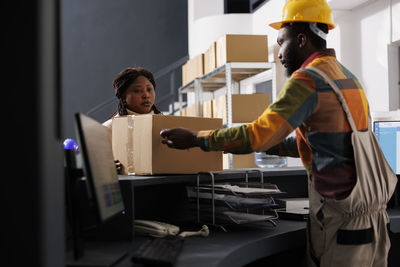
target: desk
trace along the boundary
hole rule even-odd
[[[394,233],[400,233],[400,208],[398,207],[394,208],[392,208],[388,209],[388,213],[390,220],[390,230]]]
[[[185,240],[183,248],[175,266],[203,267],[220,266],[241,266],[284,251],[297,248],[304,248],[306,241],[305,227],[307,223],[300,221],[278,220],[276,228],[269,223],[258,224],[257,227],[239,226],[241,227],[228,228],[228,232],[223,232],[222,230],[210,227],[211,234],[208,238],[200,237],[190,237]],[[120,175],[121,188],[132,202],[128,203],[128,209],[127,213],[136,218],[156,219],[171,222],[184,213],[186,207],[184,203],[186,193],[184,189],[186,185],[196,185],[197,174],[189,174],[187,175],[171,175],[137,176]],[[275,183],[283,191],[287,192],[290,197],[302,197],[307,196],[307,181],[305,168],[300,167],[262,169],[265,182]],[[215,181],[244,181],[245,169],[238,169],[218,172],[215,177]],[[132,252],[117,267],[131,266],[130,258],[133,252],[146,238],[140,237],[134,237]],[[259,174],[252,169],[248,169],[249,179],[258,179]],[[201,182],[209,182],[211,178],[202,175]],[[175,205],[174,211],[165,212],[171,205]],[[167,202],[159,200],[168,198]]]
[[[269,224],[260,225],[256,228],[243,227],[225,233],[221,230],[211,229],[211,233],[209,237],[189,237],[184,241],[184,245],[175,265],[177,267],[205,267],[224,266],[229,267],[242,266],[268,256],[284,251],[304,247],[306,243],[306,236],[305,232],[306,222],[295,221],[279,220],[276,227]],[[132,266],[130,259],[133,254],[134,249],[142,243],[145,238],[136,238],[133,245],[132,250],[126,258],[115,267],[125,267]]]
[[[231,180],[244,179],[244,171],[249,171],[249,176],[254,177],[258,175],[257,170],[261,170],[263,173],[265,182],[273,182],[270,178],[283,177],[295,177],[299,176],[306,177],[306,170],[302,167],[283,167],[285,168],[254,169],[232,169],[215,173],[219,174],[216,177],[217,180]],[[122,182],[130,182],[137,187],[163,184],[192,183],[196,183],[197,174],[189,174],[175,175],[158,175],[146,176],[124,175],[119,175],[119,180]],[[298,182],[307,184],[307,180],[303,180]]]
[[[179,225],[183,221],[188,218],[189,203],[186,194],[186,186],[191,185],[195,185],[197,180],[197,174],[188,174],[186,175],[165,175],[143,176],[136,176],[120,175],[119,178],[126,208],[126,222],[119,222],[119,225],[127,225],[127,231],[132,228],[132,218],[163,221]],[[284,168],[261,169],[263,174],[265,183],[272,183],[277,185],[281,191],[288,193],[284,196],[291,197],[307,197],[308,193],[306,170],[302,167],[288,167]],[[245,172],[248,171],[249,181],[254,180],[259,181],[260,173],[254,169],[233,169],[215,173],[215,182],[229,181],[240,182],[245,182]],[[203,175],[199,178],[201,182],[210,183],[211,179],[208,175]],[[117,230],[124,230],[120,228]]]
[[[198,237],[190,237],[186,239],[181,253],[177,260],[176,267],[243,266],[259,259],[271,256],[290,250],[304,248],[306,241],[306,223],[301,221],[278,220],[275,228],[270,223],[257,228],[244,227],[229,229],[227,233],[211,228],[211,234],[208,238]],[[129,176],[121,175],[119,177],[127,206],[127,212],[124,221],[117,221],[117,227],[112,227],[112,236],[116,236],[116,229],[123,235],[127,236],[122,226],[128,226],[126,230],[132,230],[132,219],[136,215],[163,220],[167,222],[179,214],[185,207],[182,203],[186,198],[184,189],[185,185],[192,185],[196,183],[197,175],[168,175],[146,176]],[[263,169],[264,181],[274,183],[290,197],[302,197],[307,196],[307,180],[304,168]],[[115,266],[122,267],[132,266],[130,259],[134,251],[145,239],[140,237],[135,237],[129,249],[129,255]],[[159,205],[158,198],[165,199],[164,187],[174,190],[172,197],[168,200],[176,205],[175,215],[164,210],[172,204]],[[215,177],[216,181],[233,180],[243,179],[243,170],[221,173]],[[399,236],[391,237],[393,253],[389,255],[389,266],[398,266],[397,251],[399,247]],[[400,214],[397,210],[389,211],[390,219],[398,219]],[[146,206],[151,212],[143,215],[143,209],[139,206]],[[249,177],[253,178],[258,174],[250,172]],[[398,230],[398,224],[391,226]]]

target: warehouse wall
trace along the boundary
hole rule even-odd
[[[188,55],[187,0],[148,0],[144,1],[136,0],[63,0],[62,5],[62,44],[63,52],[62,56],[64,132],[65,137],[74,136],[73,113],[78,112],[86,112],[114,97],[112,82],[117,73],[128,66],[143,66],[156,73],[177,60]],[[90,115],[100,121],[104,121],[114,111],[116,106],[114,102]],[[169,92],[170,81],[167,76],[157,81],[157,97],[156,101]],[[174,78],[175,81],[180,81],[180,69]]]
[[[390,9],[390,0],[382,0],[380,1],[371,1],[372,3],[366,6],[355,9],[344,14],[336,19],[340,36],[340,40],[337,49],[342,63],[358,76],[364,86],[372,110],[377,111],[383,111],[394,110],[400,108],[399,101],[398,85],[393,84],[393,79],[399,81],[399,75],[397,70],[397,75],[390,77],[389,71],[397,67],[398,71],[398,50],[391,51],[389,46],[393,45],[399,47],[394,42],[391,30],[400,28],[399,15],[400,10],[397,8],[394,13],[397,17],[397,20],[391,20]],[[400,2],[397,0],[392,2],[398,7]]]
[[[400,74],[399,73],[398,51],[400,36],[400,0],[380,0],[378,1],[368,1],[363,5],[352,10],[334,10],[336,28],[329,33],[328,38],[328,47],[333,47],[336,51],[338,59],[358,77],[363,85],[373,111],[386,111],[400,109],[399,90],[398,83]],[[274,30],[267,26],[270,22],[275,21],[280,19],[284,1],[275,0],[271,0],[254,13],[253,22],[253,33],[260,34],[268,34],[269,45],[276,43],[277,31]],[[274,56],[270,54],[270,61]],[[392,11],[389,9],[392,3]]]

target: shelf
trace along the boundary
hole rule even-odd
[[[197,222],[209,224],[211,221],[213,226],[217,226],[226,231],[225,226],[233,224],[247,224],[264,221],[269,222],[275,225],[277,224],[273,221],[279,217],[273,206],[275,202],[272,196],[283,193],[276,185],[269,183],[265,183],[263,171],[249,169],[244,171],[245,175],[244,180],[240,185],[233,183],[215,183],[215,177],[220,172],[209,172],[199,173],[197,177],[197,182],[195,187],[187,187],[187,196],[191,198],[195,197],[197,210]],[[258,173],[260,181],[255,183],[249,183],[248,176],[251,173]],[[204,200],[206,194],[209,201],[210,199],[212,204],[200,204],[200,199]],[[210,177],[211,181],[204,182],[200,183],[200,176]],[[226,204],[221,206],[217,200],[221,200]],[[202,206],[208,207],[205,214]],[[269,205],[265,206],[266,198]],[[259,208],[255,208],[256,204],[260,207]]]
[[[201,77],[198,78],[202,86],[203,92],[218,90],[226,85],[227,71],[227,66],[229,65],[231,69],[231,80],[236,81],[240,81],[258,74],[265,71],[272,69],[275,63],[265,62],[231,62],[233,63],[228,63]],[[179,92],[184,93],[190,92],[194,92],[195,88],[194,81],[192,81],[184,86],[179,88]]]
[[[179,110],[181,111],[183,107],[183,94],[186,94],[190,92],[194,92],[196,109],[196,115],[200,117],[202,113],[201,106],[203,102],[203,92],[213,92],[226,86],[226,107],[227,121],[223,128],[228,128],[232,127],[232,94],[236,93],[240,93],[240,81],[260,74],[271,69],[272,73],[272,88],[271,97],[274,102],[276,94],[275,62],[230,62],[201,77],[195,79],[186,85],[178,89],[179,103]],[[233,166],[232,154],[229,154],[229,165],[231,169]]]

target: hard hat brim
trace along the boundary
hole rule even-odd
[[[283,24],[293,22],[313,22],[315,21],[301,20],[296,19],[298,20],[289,20],[277,22],[270,23],[269,26],[279,31]],[[328,29],[331,30],[335,28],[335,26],[336,25],[327,23],[321,22],[320,23],[328,24]]]
[[[269,26],[277,30],[279,30],[281,28],[282,24],[282,22],[273,22],[275,23],[270,23]]]

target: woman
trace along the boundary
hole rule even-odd
[[[141,67],[132,68],[131,66],[122,71],[114,78],[113,85],[117,99],[118,97],[118,105],[116,110],[103,125],[110,129],[110,135],[111,137],[112,118],[127,115],[159,114],[162,114],[154,104],[155,98],[155,90],[156,84],[152,73],[149,71]],[[121,173],[123,166],[118,160],[115,160],[116,166],[118,173]]]
[[[133,68],[129,67],[120,72],[115,78],[113,82],[116,97],[118,98],[118,105],[116,111],[109,117],[111,118],[102,124],[111,129],[112,123],[112,118],[125,115],[159,114],[162,114],[154,104],[155,98],[155,92],[156,84],[152,73],[144,68],[140,67]]]

